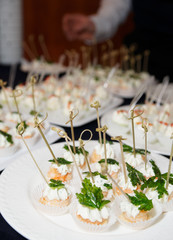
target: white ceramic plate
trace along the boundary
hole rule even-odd
[[[101,120],[101,124],[102,126],[107,125],[108,128],[107,133],[110,136],[114,137],[120,135],[121,135],[126,138],[128,139],[123,141],[123,142],[127,144],[132,146],[133,142],[132,135],[127,133],[129,128],[121,126],[117,124],[112,120],[113,112],[118,109],[128,109],[129,106],[122,106],[122,107],[114,109],[111,110],[102,116]],[[159,142],[152,143],[148,143],[148,149],[149,151],[153,151],[160,154],[166,155],[170,155],[171,147],[171,139],[170,141],[170,145],[163,145]],[[139,148],[145,148],[145,140],[143,139],[136,141],[136,147]]]
[[[117,223],[108,231],[103,233],[97,233],[93,234],[88,232],[85,232],[76,225],[71,216],[68,214],[56,217],[49,217],[37,211],[33,206],[31,202],[31,192],[33,188],[33,183],[37,183],[38,181],[42,180],[40,174],[36,168],[29,155],[26,154],[14,162],[6,168],[0,177],[0,210],[2,215],[11,226],[17,231],[28,239],[35,240],[52,240],[57,239],[70,240],[93,240],[97,239],[102,240],[116,240],[114,239],[123,240],[131,240],[138,239],[142,240],[151,239],[162,239],[166,240],[171,238],[172,234],[172,225],[173,211],[162,215],[158,222],[152,226],[142,231],[137,231],[129,229]],[[52,157],[46,147],[33,151],[33,155],[35,156],[38,163],[43,172],[47,173],[49,163],[46,161]],[[152,156],[162,171],[167,171],[168,163],[168,159],[156,154],[152,154]],[[62,156],[63,151],[62,149],[64,142],[52,145],[52,148],[56,156]],[[92,141],[87,144],[86,149],[91,152],[97,141]],[[118,156],[119,150],[119,144],[114,144],[115,150]]]
[[[1,171],[7,167],[10,163],[14,161],[23,154],[27,152],[27,150],[25,146],[21,143],[17,152],[11,156],[7,157],[0,157],[0,171]],[[61,139],[60,138],[56,132],[49,129],[46,133],[45,135],[47,140],[49,144],[53,143],[59,139]],[[34,146],[31,147],[31,150],[33,150],[40,147],[45,146],[45,142],[44,144],[42,137],[41,139],[41,136]],[[48,126],[50,127],[54,126],[52,125]],[[63,128],[57,127],[61,129]]]
[[[97,117],[95,109],[92,109],[92,111],[84,112],[79,112],[78,116],[74,119],[73,123],[74,127],[78,127],[88,123],[96,119]],[[70,126],[70,122],[67,126],[65,123],[66,122],[69,120],[68,116],[66,116],[61,112],[63,111],[49,111],[48,114],[48,121],[54,124],[57,124],[66,127]],[[105,107],[99,109],[99,115],[101,116],[112,108],[116,107],[122,104],[123,103],[123,99],[115,97],[112,97]]]

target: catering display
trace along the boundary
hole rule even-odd
[[[78,240],[78,232],[84,233],[93,232],[97,234],[104,231],[107,236],[111,239],[121,232],[129,233],[131,229],[138,230],[150,227],[157,228],[156,226],[162,227],[162,221],[167,218],[167,214],[163,215],[162,214],[173,210],[173,201],[172,168],[171,163],[173,155],[173,146],[172,148],[169,162],[163,157],[148,151],[146,134],[145,139],[144,149],[136,148],[135,141],[135,119],[142,115],[133,108],[131,112],[130,120],[132,124],[133,147],[122,143],[124,136],[118,136],[112,137],[111,142],[106,142],[106,133],[108,129],[106,125],[100,127],[99,118],[99,113],[97,116],[99,142],[92,141],[92,133],[88,128],[81,132],[79,139],[75,142],[75,131],[73,128],[74,112],[70,112],[69,119],[71,123],[71,138],[63,130],[56,127],[51,128],[61,137],[65,139],[65,143],[61,143],[50,146],[47,141],[43,130],[41,127],[45,120],[40,121],[35,114],[34,121],[35,127],[47,146],[39,150],[31,152],[29,145],[24,136],[26,129],[23,120],[17,127],[17,131],[23,141],[29,152],[25,157],[25,165],[23,164],[23,158],[19,159],[3,172],[0,183],[1,188],[0,195],[1,210],[2,214],[19,232],[32,239],[34,235],[39,232],[38,236],[46,240],[46,236],[53,238],[51,231],[47,230],[48,226],[61,234],[68,236],[71,232],[71,225],[73,227],[74,234]],[[44,225],[34,226],[31,233],[29,233],[26,226],[22,229],[19,222],[25,222],[20,213],[16,225],[13,221],[11,217],[18,208],[19,201],[21,206],[30,210],[30,219],[38,221]],[[27,190],[23,192],[25,201],[20,201],[17,193],[14,200],[15,204],[15,210],[11,208],[11,197],[9,197],[13,192],[10,184],[12,180],[16,185],[23,177],[25,175],[23,182],[19,188],[24,184]],[[150,131],[146,120],[141,122],[145,133]],[[7,178],[12,171],[17,172],[13,178]],[[93,106],[98,112],[99,102],[95,102]],[[88,140],[83,140],[83,134],[89,134]],[[78,159],[83,159],[82,164]],[[93,153],[96,157],[93,161]],[[113,142],[118,140],[119,144]],[[111,165],[117,165],[113,168]],[[66,227],[66,233],[63,232]],[[9,213],[9,207],[11,215]]]

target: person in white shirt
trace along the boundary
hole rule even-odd
[[[63,29],[65,34],[69,40],[80,40],[86,43],[92,40],[96,40],[97,42],[101,42],[111,38],[116,32],[119,26],[126,18],[131,10],[133,10],[135,27],[134,31],[124,39],[124,43],[129,47],[133,43],[137,43],[138,48],[136,54],[142,54],[146,49],[150,49],[149,68],[149,72],[154,75],[160,80],[162,80],[164,76],[168,75],[173,83],[173,62],[172,60],[173,52],[173,1],[171,0],[101,0],[98,12],[94,15],[88,16],[81,14],[66,14],[63,18]]]

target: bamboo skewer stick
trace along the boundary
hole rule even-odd
[[[49,144],[40,126],[41,126],[42,123],[46,120],[48,115],[47,114],[46,112],[46,117],[40,122],[38,122],[37,115],[36,113],[34,120],[35,126],[33,127],[37,128],[40,133],[40,135],[41,135],[43,139],[46,144],[46,145],[48,148],[56,164],[58,165],[58,162]]]
[[[135,116],[134,117],[134,112],[136,105],[131,111],[131,117],[127,119],[131,120],[132,131],[133,143],[133,152],[135,159],[136,157],[135,142],[135,138],[134,123],[134,118],[141,116],[143,113],[143,112]]]
[[[8,97],[6,93],[4,85],[5,87],[7,83],[8,82],[4,82],[1,78],[0,81],[0,86],[2,89],[4,96],[5,100],[7,104],[8,109],[10,113],[12,112],[11,109],[8,99]]]
[[[35,95],[35,90],[34,90],[36,82],[37,82],[38,78],[38,76],[33,76],[35,75],[31,76],[30,83],[32,88],[32,92],[33,106],[34,111],[36,112],[36,108]]]
[[[39,167],[33,155],[26,142],[23,136],[23,134],[25,130],[23,122],[21,123],[20,123],[17,129],[18,133],[21,137],[21,138],[29,153],[35,164],[41,175],[47,184],[48,184],[48,182],[46,178]]]
[[[130,201],[127,195],[126,194],[121,188],[115,180],[116,179],[113,179],[111,175],[107,172],[108,177],[109,177],[118,189],[126,199],[126,200]]]
[[[148,125],[148,119],[147,118],[143,118],[142,121],[142,128],[144,129],[145,139],[145,168],[146,170],[147,160],[147,139]]]
[[[106,172],[108,168],[107,163],[107,159],[106,144],[106,132],[108,129],[106,125],[105,125],[101,128],[97,128],[96,131],[101,133],[102,131],[103,135],[104,148],[105,160],[105,166]]]
[[[25,52],[26,52],[29,57],[31,61],[36,58],[35,57],[35,56],[31,50],[26,42],[23,42],[23,47]]]
[[[87,142],[88,142],[92,139],[93,134],[92,134],[91,130],[87,129],[86,129],[80,134],[79,143],[80,143],[80,147],[82,150],[83,154],[85,158],[86,164],[87,162],[88,170],[89,170],[92,181],[94,184],[94,180],[92,172],[90,166],[86,153],[84,147]],[[90,133],[90,137],[87,141],[86,143],[85,141],[85,144],[84,143],[82,139],[82,135],[87,131]]]
[[[168,188],[170,175],[172,162],[173,154],[173,140],[172,141],[171,153],[170,156],[169,163],[167,176],[166,187],[166,191]],[[173,133],[172,132],[171,139],[173,139]]]
[[[73,122],[74,118],[78,115],[79,111],[77,109],[77,114],[76,112],[75,116],[73,111],[70,111],[69,120],[64,124],[68,124],[70,121],[71,127],[71,132],[73,144],[73,150],[75,155],[76,153],[75,142],[74,131]]]
[[[50,61],[51,59],[50,55],[48,51],[48,49],[46,45],[44,40],[44,36],[43,35],[39,35],[39,39],[40,45],[42,49],[44,55],[47,61]]]
[[[118,136],[116,137],[112,137],[111,140],[118,141],[119,141],[120,147],[121,155],[123,166],[123,171],[124,175],[125,183],[127,183],[127,174],[125,161],[124,156],[123,149],[122,140],[126,140],[126,138],[121,137],[123,136]]]
[[[102,107],[101,106],[100,103],[97,101],[95,102],[89,106],[96,109],[97,116],[97,120],[98,128],[100,128],[100,126],[99,113],[98,108]],[[101,133],[99,130],[99,140],[101,147],[102,145],[102,140]]]
[[[18,114],[21,122],[23,122],[20,111],[19,110],[18,102],[17,102],[16,98],[22,95],[23,94],[22,90],[17,89],[12,91],[12,96],[10,96],[14,98],[14,100],[17,110]]]
[[[56,131],[61,138],[64,138],[67,144],[69,151],[71,155],[77,171],[81,181],[82,182],[83,180],[81,175],[77,164],[73,153],[70,146],[68,141],[72,141],[71,140],[68,136],[67,133],[62,130],[55,127],[50,128],[54,131]]]
[[[34,35],[32,33],[31,36],[30,34],[28,38],[33,54],[34,52],[35,58],[36,58],[40,57],[39,56],[35,43],[34,39]]]
[[[143,71],[147,72],[148,70],[148,66],[150,51],[149,50],[145,50],[144,53],[143,67]]]

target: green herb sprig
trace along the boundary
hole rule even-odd
[[[23,126],[25,131],[29,126],[26,122],[27,121],[23,121]],[[18,127],[20,124],[19,122],[16,126],[16,129],[18,129]]]
[[[76,193],[77,198],[80,204],[90,208],[92,209],[96,209],[96,208],[100,210],[107,204],[111,201],[110,200],[106,200],[102,199],[104,198],[102,191],[100,187],[97,187],[91,183],[89,179],[85,178],[82,183],[83,188],[81,189],[81,193]]]
[[[144,183],[146,180],[143,174],[139,171],[132,167],[130,164],[126,163],[128,174],[129,177],[133,186],[137,186],[138,183],[140,186],[142,181]]]
[[[119,166],[119,162],[114,159],[108,158],[107,161],[107,163],[111,165],[115,165],[115,164]],[[101,159],[101,160],[97,162],[99,163],[102,164],[100,163],[105,163],[105,159]]]
[[[67,160],[63,158],[58,158],[60,157],[56,158],[56,159],[58,163],[58,164],[63,165],[68,165],[72,163],[72,162]],[[57,164],[56,163],[54,159],[53,159],[47,161],[49,161],[49,162]]]
[[[149,200],[144,193],[136,191],[137,190],[134,190],[135,196],[131,196],[127,194],[127,195],[129,198],[132,204],[136,206],[140,206],[137,208],[140,210],[148,211],[152,209],[153,207],[153,205],[152,200]]]
[[[59,180],[50,179],[49,187],[53,189],[55,189],[59,190],[65,187],[65,185],[61,182],[63,181]]]
[[[83,155],[82,149],[78,147],[75,147],[76,151],[76,154],[79,154],[77,155],[82,154]],[[63,145],[65,146],[63,148],[67,151],[69,151],[69,149],[67,145]],[[70,145],[71,150],[74,155],[73,146]],[[85,150],[85,152],[88,156],[89,152]]]
[[[6,138],[7,142],[11,143],[11,144],[15,143],[13,141],[12,135],[9,134],[1,130],[0,129],[0,134],[4,136]]]
[[[141,187],[141,190],[144,190],[146,188],[152,188],[158,192],[158,199],[162,198],[164,194],[168,195],[168,192],[165,187],[165,183],[166,181],[165,176],[167,176],[167,173],[163,174],[161,174],[160,170],[156,164],[153,160],[150,160],[151,165],[152,163],[152,168],[154,172],[155,176],[151,177],[147,180],[145,182]],[[173,182],[173,179],[171,178],[170,177],[170,182]],[[173,176],[171,173],[171,177]]]
[[[123,145],[123,152],[126,152],[133,153],[133,148],[131,146],[124,144]],[[145,149],[138,149],[136,148],[135,150],[137,154],[144,155],[145,155]],[[148,151],[146,152],[150,154],[150,152]]]
[[[42,117],[42,115],[36,111],[35,110],[31,110],[29,114],[33,116],[35,116],[37,114],[38,117]]]

